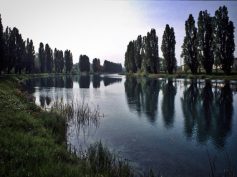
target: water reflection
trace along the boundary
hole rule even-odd
[[[83,76],[79,76],[79,84],[80,88],[89,88],[90,86],[90,81],[92,81],[93,87],[94,88],[100,88],[100,82],[102,81],[104,82],[104,86],[108,86],[117,82],[121,82],[123,80],[120,78],[116,78],[104,76],[103,77],[99,75],[93,75],[92,78],[88,75],[81,75]]]
[[[222,154],[222,152],[227,152],[233,156],[234,163],[237,164],[236,153],[236,139],[237,131],[231,126],[237,125],[236,106],[237,96],[235,92],[237,85],[235,81],[227,82],[219,80],[206,81],[204,80],[160,79],[138,78],[130,77],[124,78],[120,76],[110,75],[94,75],[89,76],[70,76],[35,79],[26,81],[28,90],[36,97],[36,103],[47,110],[55,103],[55,100],[60,100],[64,103],[69,103],[76,100],[81,101],[84,97],[94,108],[97,104],[106,118],[100,120],[99,127],[92,125],[78,129],[75,122],[71,121],[68,123],[67,136],[67,142],[77,149],[83,146],[101,140],[107,144],[109,148],[120,151],[125,157],[135,162],[144,169],[148,169],[151,167],[158,171],[163,171],[167,172],[168,176],[190,176],[190,174],[198,176],[204,176],[208,173],[206,168],[208,164],[206,150],[207,148],[212,156]],[[220,158],[220,165],[225,166],[224,156]],[[117,83],[115,87],[109,85]],[[180,162],[177,166],[176,161]],[[159,167],[162,169],[155,169]]]
[[[100,83],[102,79],[99,75],[94,75],[92,79],[93,84],[93,88],[100,88]]]
[[[127,77],[124,86],[125,84],[125,91],[127,99],[128,105],[132,111],[134,108],[138,113],[140,116],[143,111],[147,116],[150,122],[154,122],[156,120],[157,114],[158,98],[161,84],[162,80],[146,79],[137,78],[131,77]]]
[[[108,86],[115,83],[120,82],[123,80],[121,78],[117,78],[109,77],[106,76],[102,78],[104,82],[104,86]]]
[[[79,76],[79,84],[80,88],[89,88],[90,86],[90,76],[88,75],[81,75],[83,76]]]
[[[221,83],[212,84],[210,80],[203,81],[197,80],[191,80],[190,83],[186,82],[179,82],[172,79],[163,80],[127,77],[125,83],[124,82],[127,103],[131,111],[137,113],[138,116],[145,114],[150,123],[156,122],[159,103],[159,92],[162,91],[161,99],[161,111],[162,113],[161,118],[166,128],[170,128],[174,126],[175,117],[177,117],[175,108],[179,105],[174,104],[177,91],[177,84],[184,85],[183,95],[181,95],[181,107],[184,119],[184,132],[187,138],[196,138],[199,143],[203,144],[210,140],[212,141],[217,148],[223,148],[225,144],[225,139],[231,131],[231,123],[233,111],[233,97],[232,90],[228,81]]]
[[[168,82],[164,85],[162,89],[163,93],[163,95],[162,108],[161,106],[164,122],[166,127],[168,128],[173,126],[174,118],[175,109],[175,105],[174,103],[175,97],[177,90],[175,86],[173,85],[173,81],[172,79],[168,79]]]
[[[218,87],[217,85],[213,88],[212,84],[209,80],[205,81],[203,89],[200,82],[198,87],[197,80],[192,80],[189,87],[184,90],[183,97],[181,100],[182,107],[184,118],[184,130],[185,134],[188,138],[196,136],[199,143],[205,143],[211,138],[214,144],[218,148],[223,148],[225,144],[225,140],[228,135],[231,131],[231,123],[233,111],[233,98],[232,91],[230,87],[230,82],[226,81],[223,86]]]

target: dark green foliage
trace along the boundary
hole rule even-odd
[[[127,47],[127,50],[125,54],[125,64],[124,64],[127,71],[127,72],[131,72],[134,73],[138,71],[142,71],[152,73],[158,73],[159,71],[159,63],[158,42],[158,36],[157,38],[155,29],[151,29],[151,31],[147,33],[147,36],[142,37],[140,34],[135,41],[130,41]]]
[[[199,65],[197,55],[198,54],[197,47],[197,29],[195,26],[195,21],[192,15],[193,14],[190,14],[188,19],[185,23],[185,29],[186,35],[185,33],[184,41],[182,47],[182,52],[181,57],[184,58],[184,62],[190,69],[193,74],[195,74],[197,73],[198,65]]]
[[[24,67],[24,62],[25,62],[24,60],[26,56],[26,52],[25,43],[23,39],[22,38],[21,34],[20,34],[18,29],[17,28],[13,28],[13,35],[15,39],[16,44],[15,44],[16,46],[15,51],[16,53],[15,58],[16,56],[15,60],[14,64],[15,63],[14,67],[15,71],[15,74],[21,74],[22,70]]]
[[[162,50],[165,62],[166,69],[170,75],[171,75],[176,68],[175,48],[175,44],[176,44],[174,31],[173,27],[170,27],[167,23],[163,36],[161,50]]]
[[[145,42],[145,46],[146,62],[146,67],[148,72],[151,73],[158,73],[159,71],[159,63],[158,46],[158,36],[157,38],[155,29],[151,29],[150,34],[148,31],[147,36]]]
[[[72,54],[70,50],[66,50],[64,53],[65,66],[66,72],[67,73],[71,73],[72,68],[73,64],[73,59]]]
[[[208,74],[212,73],[213,64],[214,64],[213,45],[213,18],[211,17],[210,16],[207,11],[200,11],[198,19],[198,56],[199,60],[202,64],[202,65],[206,72]]]
[[[219,7],[219,8],[215,13],[215,59],[217,64],[220,63],[222,69],[225,73],[226,74],[230,74],[231,70],[231,66],[233,65],[234,57],[235,44],[234,41],[234,27],[233,22],[229,20],[227,6],[222,6],[224,7]]]
[[[3,63],[2,67],[5,71],[6,69],[8,70],[10,59],[10,50],[9,46],[10,42],[10,33],[11,31],[9,27],[7,27],[4,33],[4,57],[2,61],[3,61]],[[9,70],[8,73],[10,72]]]
[[[46,72],[51,73],[53,69],[53,54],[52,50],[48,44],[46,44],[45,47],[45,53],[46,67]]]
[[[55,47],[54,54],[54,64],[55,72],[58,73],[62,73],[64,68],[64,60],[63,51],[61,50],[57,50]]]
[[[26,73],[32,73],[34,69],[34,68],[35,52],[33,42],[31,39],[30,42],[28,38],[27,40],[26,53],[26,60],[25,67]]]
[[[59,52],[56,47],[54,50],[54,63],[55,73],[60,73],[60,63],[59,56]]]
[[[137,68],[136,69],[135,56],[135,48],[134,43],[135,43],[134,41],[130,41],[127,47],[127,50],[125,54],[125,64],[124,64],[127,71],[130,72],[136,72]]]
[[[105,60],[103,66],[103,71],[107,73],[121,73],[122,71],[122,65],[119,63],[115,63]]]
[[[44,73],[45,71],[45,63],[46,65],[45,59],[45,55],[44,44],[42,43],[40,43],[38,54],[39,59],[40,63],[40,69],[41,73]]]
[[[89,57],[85,55],[80,55],[79,60],[79,66],[80,72],[90,72],[90,64]]]
[[[101,71],[100,60],[101,59],[94,58],[93,61],[92,65],[93,69],[93,72],[96,73]]]
[[[3,69],[5,69],[6,61],[4,60],[5,58],[5,47],[4,43],[5,45],[4,38],[3,28],[1,16],[0,14],[0,76],[1,74]]]
[[[134,49],[135,61],[136,67],[138,71],[141,70],[142,58],[141,54],[142,46],[142,37],[140,34],[137,38],[136,42],[135,40]]]

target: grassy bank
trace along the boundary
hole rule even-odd
[[[110,177],[117,176],[122,177],[135,176],[134,170],[129,166],[127,162],[118,158],[100,143],[93,145],[84,153],[78,157],[73,153],[67,150],[65,139],[66,123],[64,117],[52,112],[44,112],[34,104],[34,98],[29,95],[20,89],[19,82],[29,76],[25,76],[17,77],[15,76],[10,78],[0,78],[0,160],[0,176],[3,177],[17,176],[52,177],[65,176],[63,177],[78,176],[91,176]]]
[[[237,80],[237,73],[233,73],[230,75],[226,75],[223,73],[215,73],[208,75],[203,73],[194,75],[190,73],[176,73],[172,74],[162,73],[157,74],[141,73],[127,73],[126,75],[130,76],[141,77],[158,78],[175,78],[192,79],[212,79],[229,80]]]

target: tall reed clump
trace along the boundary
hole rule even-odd
[[[99,176],[101,175],[111,177],[132,177],[136,176],[135,172],[131,166],[129,165],[128,161],[120,158],[113,153],[112,153],[100,142],[99,142],[89,146],[89,148],[84,152],[79,153],[80,160],[81,158],[84,162],[84,167],[83,169],[88,172],[89,172],[89,176],[95,176],[93,175]]]
[[[96,106],[96,107],[92,109],[89,105],[88,102],[87,104],[83,98],[82,102],[76,101],[72,101],[68,103],[63,103],[63,100],[59,100],[55,101],[51,109],[52,112],[55,112],[59,114],[65,118],[67,123],[70,121],[72,121],[78,128],[86,126],[88,126],[91,124],[95,125],[96,127],[99,125],[99,121],[104,115],[100,113],[100,111],[99,106]]]

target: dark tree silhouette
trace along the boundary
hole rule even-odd
[[[157,37],[155,29],[151,29],[151,31],[147,33],[147,36],[142,37],[140,34],[135,41],[130,41],[127,47],[127,49],[125,53],[125,62],[124,64],[127,72],[131,72],[133,73],[138,71],[142,71],[152,73],[158,73],[159,71],[159,63],[158,42],[158,37]]]
[[[224,74],[230,74],[231,70],[231,66],[233,65],[234,57],[235,44],[234,41],[234,27],[233,22],[229,20],[227,6],[222,6],[224,7],[219,7],[219,8],[215,13],[215,57],[216,63],[220,63],[223,71],[226,73]]]
[[[122,72],[122,65],[119,63],[115,63],[105,60],[103,66],[103,71],[107,73],[118,73]]]
[[[214,64],[213,45],[213,19],[209,14],[207,11],[200,11],[198,19],[198,57],[200,62],[201,62],[203,67],[208,74],[212,73],[213,64]]]
[[[198,66],[197,49],[197,29],[195,26],[195,21],[192,15],[193,14],[190,14],[188,19],[185,23],[185,29],[186,35],[185,33],[184,41],[182,47],[182,52],[181,57],[184,58],[184,62],[190,69],[193,74],[196,74],[197,72]]]
[[[162,50],[164,58],[166,65],[167,68],[166,68],[169,74],[172,74],[176,67],[175,49],[175,44],[176,44],[174,31],[173,27],[170,27],[167,23],[163,36],[161,50]]]
[[[42,43],[40,43],[38,54],[40,63],[40,69],[41,73],[44,73],[45,71],[45,63],[46,65],[45,59],[45,55],[44,44]]]
[[[5,69],[6,61],[4,60],[5,58],[5,47],[4,43],[5,45],[4,37],[3,28],[1,16],[0,14],[0,76],[1,74],[3,69]]]
[[[15,58],[16,56],[15,60],[15,64],[14,68],[15,70],[15,74],[21,74],[22,70],[24,67],[24,61],[25,63],[24,59],[26,58],[26,49],[24,40],[22,38],[21,33],[20,35],[18,28],[15,33],[13,34],[15,34],[16,44],[16,50],[15,48],[16,53]],[[13,30],[14,32],[14,29]]]
[[[94,58],[93,61],[92,66],[94,74],[95,73],[100,72],[101,71],[100,60],[101,59]]]
[[[65,65],[66,73],[70,73],[72,69],[73,64],[73,60],[72,53],[71,54],[70,50],[66,50],[64,53]]]
[[[55,73],[60,73],[60,67],[59,56],[59,52],[56,47],[54,50],[54,63]]]
[[[159,63],[158,46],[158,36],[157,38],[155,29],[151,29],[151,31],[147,33],[147,35],[144,42],[145,42],[145,61],[146,59],[145,63],[144,61],[146,70],[148,73],[158,73],[159,69]]]
[[[32,40],[27,39],[26,54],[26,62],[25,67],[26,73],[32,73],[34,71],[34,67],[35,53],[33,42]]]
[[[7,69],[9,69],[11,59],[10,61],[10,46],[9,48],[10,44],[9,46],[10,42],[10,33],[11,31],[9,27],[7,27],[4,33],[4,48],[5,46],[4,51],[4,55],[3,62],[4,62],[2,66],[3,68],[8,70],[8,73],[11,71]]]
[[[142,58],[141,54],[142,44],[142,37],[140,34],[137,38],[137,40],[135,42],[134,46],[134,50],[135,60],[136,68],[139,72],[141,70]]]
[[[48,44],[46,44],[45,47],[45,53],[46,67],[46,71],[49,73],[51,73],[53,69],[53,54],[52,50]]]
[[[79,60],[79,66],[80,72],[90,72],[90,64],[89,57],[85,55],[80,55]]]
[[[135,56],[134,41],[130,41],[127,47],[127,50],[125,54],[125,64],[124,64],[127,71],[130,72],[136,72],[137,68],[136,69]]]

